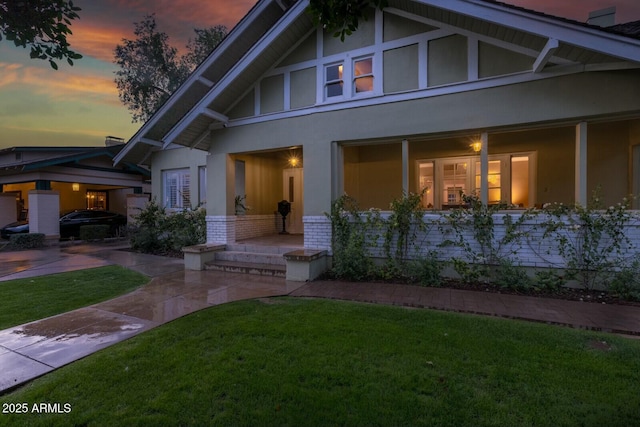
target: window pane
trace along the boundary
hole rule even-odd
[[[529,157],[527,156],[511,157],[511,203],[520,207],[526,207],[530,206],[529,197]]]
[[[373,91],[373,77],[363,77],[355,79],[355,83],[356,93],[367,92]]]
[[[341,80],[342,78],[343,68],[342,64],[337,64],[339,65],[334,65],[326,67],[326,81],[328,82],[336,80]]]
[[[341,96],[343,92],[343,84],[344,83],[340,82],[338,83],[327,84],[327,97]]]
[[[425,163],[421,163],[419,166],[419,191],[424,191],[423,200],[423,204],[425,208],[434,208],[434,193],[433,189],[434,183],[434,167],[433,162],[429,162]]]
[[[170,208],[191,208],[190,191],[190,176],[188,170],[181,170],[179,171],[168,171],[164,172],[164,197],[165,207]]]
[[[461,193],[467,194],[466,184],[467,174],[467,162],[461,162],[459,163],[452,163],[443,165],[443,191],[443,204],[459,204],[462,202]]]
[[[360,61],[355,61],[354,66],[354,76],[368,75],[372,74],[372,58],[366,58],[368,59],[358,60]]]
[[[199,203],[201,204],[205,204],[206,202],[206,167],[200,167],[199,170]]]

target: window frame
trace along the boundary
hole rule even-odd
[[[366,96],[375,93],[375,54],[370,54],[368,55],[360,56],[352,60],[351,75],[352,92],[352,96]],[[362,75],[356,75],[356,65],[358,62],[362,62],[370,60],[371,64],[371,69],[370,73],[360,74]],[[369,90],[358,92],[357,87],[357,80],[362,79],[366,79],[371,77],[371,89]]]
[[[166,209],[173,210],[183,210],[191,208],[191,183],[190,168],[182,168],[178,169],[162,170],[162,185],[163,205]],[[175,204],[173,204],[171,184],[167,181],[173,178],[174,176],[176,180],[175,189],[176,192],[175,197]],[[186,188],[188,192],[180,191],[183,190]],[[184,196],[186,192],[187,197]]]
[[[344,98],[345,92],[345,81],[344,77],[345,73],[345,66],[344,61],[339,61],[324,65],[324,96],[325,100],[329,100],[340,99]],[[340,85],[341,89],[341,94],[331,95],[329,93],[329,86]],[[328,74],[330,68],[337,67],[338,69],[338,78],[330,80]]]
[[[476,177],[479,173],[476,163],[478,160],[478,156],[460,156],[436,158],[415,159],[416,171],[415,181],[419,192],[421,191],[420,184],[420,164],[432,163],[433,167],[433,207],[427,209],[440,210],[446,209],[447,203],[444,199],[444,189],[443,185],[445,164],[467,162],[468,166],[467,176],[466,178],[469,194],[479,191],[479,187],[476,187]],[[500,161],[501,200],[506,201],[510,204],[512,203],[512,182],[511,159],[515,157],[528,157],[529,163],[528,182],[529,206],[535,206],[537,202],[536,198],[537,178],[537,152],[533,151],[525,152],[513,152],[488,155],[488,161]]]

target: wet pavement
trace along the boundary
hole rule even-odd
[[[0,393],[118,342],[185,315],[205,308],[238,300],[286,295],[301,297],[319,297],[427,308],[495,316],[640,336],[640,307],[606,305],[448,289],[374,283],[356,283],[333,281],[289,282],[282,278],[212,271],[184,271],[182,260],[135,253],[123,250],[127,245],[115,243],[110,245],[74,245],[37,251],[0,252],[0,281],[113,264],[121,265],[152,277],[148,284],[131,293],[81,309],[0,331]]]
[[[0,393],[104,348],[167,322],[204,308],[237,300],[281,295],[285,295],[305,284],[285,281],[281,278],[255,276],[208,271],[184,271],[183,260],[125,251],[126,245],[81,245],[32,251],[0,252],[0,263],[3,267],[1,281],[116,264],[153,277],[149,283],[133,292],[108,301],[48,318],[0,331]]]

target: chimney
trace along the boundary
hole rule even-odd
[[[609,27],[615,25],[616,6],[607,8],[594,11],[589,13],[589,17],[587,23],[591,25],[594,25],[602,27]]]
[[[113,136],[106,136],[105,141],[105,146],[108,147],[125,144],[125,142],[123,138],[121,138]]]

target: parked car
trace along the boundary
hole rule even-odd
[[[77,210],[64,214],[60,218],[60,238],[78,238],[80,234],[80,227],[84,225],[110,225],[110,234],[114,235],[122,228],[126,226],[127,220],[126,216],[113,212],[98,210]],[[0,237],[4,239],[9,239],[11,234],[25,233],[29,233],[29,226],[28,221],[18,221],[7,225],[0,229]]]

